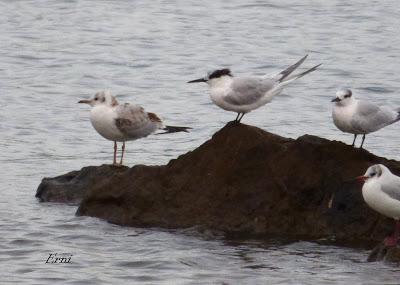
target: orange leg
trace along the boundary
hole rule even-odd
[[[113,165],[116,165],[116,161],[117,151],[117,144],[115,140],[114,143],[114,154],[113,161]]]
[[[125,150],[125,142],[124,140],[122,147],[122,152],[120,161],[120,165],[122,165],[123,161],[124,154]]]
[[[384,243],[387,246],[393,247],[397,246],[398,240],[399,242],[400,228],[400,221],[397,220],[395,224],[395,227],[393,235],[385,238]]]

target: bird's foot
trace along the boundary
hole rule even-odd
[[[123,164],[119,163],[113,163],[112,166],[119,167],[123,167]]]
[[[388,247],[396,247],[398,243],[398,238],[394,236],[389,236],[384,239],[384,245]]]
[[[234,125],[238,125],[241,123],[237,120],[232,120],[231,122],[230,120],[228,124]]]

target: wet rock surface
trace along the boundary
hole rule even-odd
[[[365,150],[356,149],[341,142],[332,141],[309,135],[302,136],[295,140],[282,137],[251,126],[229,123],[198,148],[173,160],[163,166],[148,166],[138,165],[131,168],[117,168],[109,166],[89,167],[52,179],[44,179],[36,195],[43,201],[69,202],[83,199],[76,214],[98,217],[119,225],[134,226],[149,226],[171,228],[184,228],[198,225],[213,230],[223,231],[227,233],[263,236],[280,235],[304,239],[333,238],[338,241],[353,242],[381,241],[392,229],[393,221],[380,215],[369,208],[362,199],[361,190],[362,185],[351,179],[362,174],[372,164],[383,163],[396,174],[400,174],[400,163],[375,156]]]
[[[101,185],[108,182],[110,176],[123,172],[129,168],[124,166],[118,167],[110,165],[103,165],[98,167],[94,166],[85,167],[78,171],[74,171],[52,178],[44,178],[38,188],[35,197],[37,198],[42,202],[57,202],[73,204],[79,204],[83,198],[87,190],[91,188],[94,185]]]

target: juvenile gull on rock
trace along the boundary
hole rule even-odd
[[[77,103],[83,103],[88,104],[92,107],[90,115],[90,119],[93,126],[98,133],[105,138],[114,142],[114,151],[113,164],[116,165],[122,165],[125,148],[125,142],[131,140],[135,140],[149,135],[159,130],[165,130],[163,133],[184,132],[188,132],[189,127],[164,126],[161,119],[154,113],[147,112],[139,105],[127,103],[123,104],[119,104],[115,97],[108,91],[102,91],[95,94],[94,98],[87,100],[81,100]],[[122,152],[119,164],[116,163],[117,149],[117,142],[122,142]]]

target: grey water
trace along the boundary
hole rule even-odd
[[[152,136],[127,144],[126,164],[163,164],[181,154],[194,149],[236,116],[211,104],[205,84],[185,84],[189,80],[196,79],[215,68],[230,67],[236,75],[261,75],[277,72],[298,60],[305,54],[310,54],[305,66],[323,63],[320,69],[290,85],[271,103],[245,116],[243,122],[285,136],[295,138],[306,133],[351,143],[352,137],[336,130],[331,121],[331,101],[338,87],[351,87],[355,96],[384,105],[400,106],[400,86],[398,72],[400,68],[400,2],[394,0],[382,1],[294,1],[290,0],[260,1],[156,1],[72,1],[4,1],[0,2],[0,154],[0,284],[349,284],[399,284],[399,271],[396,265],[365,262],[369,251],[302,241],[284,242],[277,240],[233,241],[191,229],[173,231],[120,227],[94,218],[74,216],[76,206],[38,202],[33,196],[42,177],[54,176],[89,165],[112,163],[112,143],[101,138],[90,126],[88,108],[77,104],[78,100],[88,98],[99,90],[110,89],[121,102],[133,102],[161,115],[168,124],[194,127],[190,134],[181,133],[165,136]],[[393,125],[366,137],[365,148],[378,155],[399,160],[400,125]],[[72,255],[70,264],[45,264],[50,253],[64,253]]]

